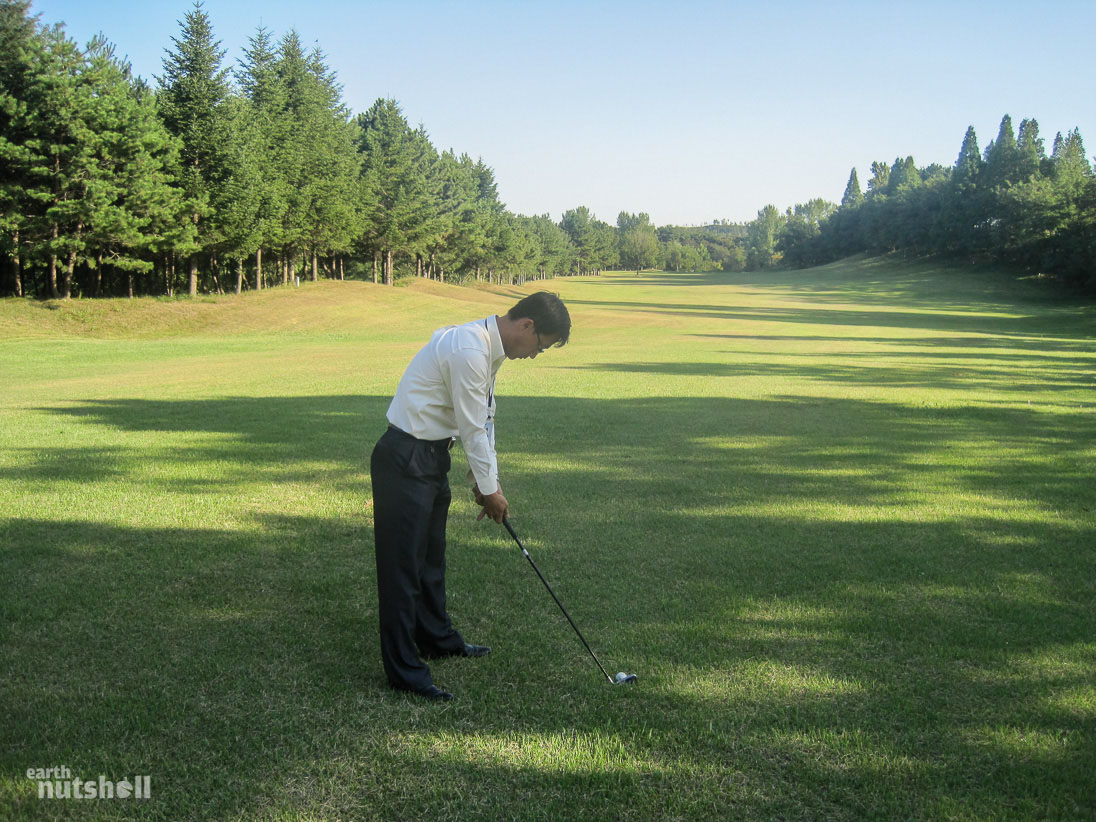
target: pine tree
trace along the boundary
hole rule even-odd
[[[498,243],[492,256],[493,267],[500,272],[499,281],[511,284],[524,282],[528,274],[535,269],[536,261],[541,252],[538,239],[530,230],[526,218],[507,212],[503,216],[498,237]]]
[[[432,144],[424,127],[420,125],[413,133],[413,143],[415,150],[413,186],[406,193],[417,202],[415,219],[408,224],[406,233],[408,250],[416,260],[417,272],[420,276],[425,274],[424,260],[446,232],[449,224],[449,218],[443,198],[445,182],[440,156]]]
[[[312,198],[310,156],[312,149],[310,139],[315,130],[315,120],[319,106],[318,94],[308,74],[307,60],[297,32],[291,29],[279,42],[276,66],[278,79],[285,95],[284,128],[276,154],[278,167],[285,184],[285,206],[278,232],[283,284],[295,279],[297,257],[309,234],[309,208]]]
[[[1058,189],[1068,190],[1071,196],[1077,193],[1092,176],[1092,169],[1088,160],[1079,130],[1075,128],[1063,138],[1060,132],[1056,135],[1051,157],[1051,175]]]
[[[221,66],[225,52],[214,39],[211,24],[199,1],[194,6],[185,16],[180,37],[172,39],[174,47],[163,60],[164,76],[157,78],[161,88],[158,99],[162,118],[169,131],[181,139],[180,168],[181,184],[188,203],[190,219],[195,229],[195,247],[182,250],[190,252],[189,294],[197,294],[198,251],[212,251],[219,243],[211,204],[219,198],[217,188],[226,176],[224,149],[228,143],[229,119],[226,103],[230,93],[226,70]]]
[[[317,278],[317,255],[348,252],[360,231],[360,211],[359,202],[361,159],[355,144],[356,128],[341,100],[341,88],[334,73],[327,67],[323,53],[317,47],[306,60],[303,93],[298,96],[302,103],[294,114],[305,146],[304,154],[306,177],[302,189],[305,200],[304,243],[311,255],[311,279]]]
[[[83,57],[77,45],[66,36],[62,27],[57,26],[43,32],[42,62],[35,73],[34,87],[29,96],[27,111],[30,136],[25,142],[32,185],[24,192],[36,203],[27,226],[28,251],[48,266],[48,293],[54,299],[70,297],[75,260],[84,247],[86,222],[84,208],[85,174],[91,161],[87,112],[88,97],[80,88]],[[59,281],[59,269],[64,266],[63,280]]]
[[[988,144],[985,151],[985,161],[982,185],[988,191],[1013,184],[1021,178],[1020,154],[1010,116],[1006,114],[1002,119],[997,139]]]
[[[894,195],[912,188],[920,187],[922,181],[920,173],[912,156],[908,156],[904,159],[896,158],[889,175],[886,189],[888,194]]]
[[[453,151],[445,151],[439,156],[436,170],[439,186],[439,212],[443,220],[442,232],[436,236],[434,246],[428,249],[431,262],[430,268],[437,279],[445,279],[447,272],[451,275],[471,270],[481,255],[486,240],[482,225],[478,219],[477,202],[479,188],[474,163],[466,153],[457,158]]]
[[[393,282],[393,255],[398,254],[413,254],[421,248],[424,220],[437,210],[434,200],[435,192],[429,181],[427,141],[424,133],[412,131],[394,100],[381,98],[365,113],[358,115],[357,122],[359,127],[358,148],[362,155],[363,220],[362,243],[383,258],[383,282],[387,285]]]
[[[235,265],[235,293],[242,292],[244,277],[244,260],[253,255],[259,255],[257,262],[261,264],[260,250],[264,237],[264,222],[262,218],[265,194],[264,169],[270,165],[265,134],[260,120],[254,117],[254,109],[244,97],[231,97],[226,102],[226,116],[230,126],[228,141],[223,148],[225,159],[225,174],[216,189],[212,203],[212,219],[216,224],[218,241],[217,252]],[[257,288],[260,281],[257,265]]]
[[[982,169],[982,159],[974,126],[969,126],[967,130],[953,171],[952,180],[956,187],[961,189],[973,187],[977,185]]]
[[[253,149],[257,161],[256,196],[258,203],[255,227],[258,242],[255,249],[255,289],[263,288],[263,248],[276,248],[282,245],[281,232],[288,206],[287,202],[289,185],[284,172],[285,164],[279,154],[290,136],[292,128],[287,111],[286,92],[278,71],[278,57],[268,30],[260,26],[251,38],[237,69],[236,78],[248,103],[247,116],[255,133],[256,144]]]
[[[851,171],[841,202],[841,207],[848,209],[856,208],[862,204],[864,200],[864,196],[861,189],[856,168],[854,167]]]
[[[478,279],[491,267],[497,255],[497,248],[503,243],[502,226],[505,209],[498,197],[494,171],[481,160],[474,161],[466,154],[456,157],[450,152],[443,152],[435,166],[436,217],[432,253],[442,266],[463,275],[471,273]]]
[[[36,69],[41,63],[42,42],[35,21],[28,13],[30,4],[25,0],[0,0],[0,251],[9,259],[11,291],[21,297],[24,290],[22,267],[27,220],[34,205],[25,192],[32,183],[30,176],[30,153],[25,142],[32,136],[31,123],[34,114],[27,109]],[[0,275],[0,289],[4,279]]]
[[[1017,138],[1018,158],[1018,180],[1029,180],[1041,173],[1046,157],[1043,139],[1039,135],[1039,126],[1037,121],[1033,119],[1026,119],[1021,121]]]
[[[942,242],[946,251],[968,254],[979,248],[980,225],[983,221],[978,194],[982,184],[983,162],[974,126],[968,126],[951,178],[951,190],[946,194],[943,215]]]
[[[473,166],[472,171],[475,188],[475,218],[478,225],[477,230],[482,238],[482,256],[476,263],[476,278],[480,279],[481,269],[487,268],[487,278],[491,280],[499,251],[506,243],[505,233],[507,230],[505,205],[498,199],[497,186],[493,169],[486,165],[481,158]]]
[[[171,240],[180,240],[178,225],[186,223],[182,192],[174,186],[171,169],[177,165],[179,142],[166,131],[158,116],[153,95],[143,83],[133,79],[130,66],[114,56],[114,47],[99,37],[88,47],[86,75],[81,85],[89,99],[87,104],[89,153],[93,160],[86,171],[85,207],[88,240],[85,261],[95,269],[94,294],[100,294],[104,267],[124,271],[127,277],[126,293],[133,297],[135,276],[153,271],[152,258]]]

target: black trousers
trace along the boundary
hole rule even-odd
[[[375,445],[370,461],[373,502],[382,662],[390,685],[399,689],[422,690],[433,685],[428,666],[420,658],[462,652],[465,641],[453,627],[446,609],[445,568],[446,524],[451,498],[448,476],[450,466],[449,441],[423,441],[390,427]]]

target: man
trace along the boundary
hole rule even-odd
[[[453,627],[446,609],[445,578],[446,523],[451,497],[448,476],[452,439],[460,437],[475,481],[473,493],[483,516],[501,523],[510,510],[499,483],[493,432],[495,376],[504,359],[533,359],[550,347],[567,343],[571,323],[567,309],[556,295],[540,291],[521,300],[508,313],[438,330],[407,366],[387,413],[389,426],[372,451],[371,464],[382,661],[390,686],[436,700],[450,700],[453,695],[435,686],[424,660],[452,656],[480,657],[490,652],[490,648],[468,644]]]

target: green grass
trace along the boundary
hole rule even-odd
[[[400,372],[432,328],[505,310],[525,289],[327,283],[200,301],[0,302],[0,819],[297,820],[426,819],[1059,820],[1096,819],[1096,311],[1000,276],[872,259],[776,275],[620,275],[553,281],[576,321],[571,344],[501,371],[498,431],[503,479],[518,533],[606,666],[639,674],[635,687],[609,687],[502,528],[475,521],[472,501],[458,490],[450,525],[449,609],[468,640],[494,646],[487,659],[434,662],[435,679],[458,698],[436,706],[387,690],[379,662],[367,459]],[[153,799],[41,801],[25,770],[55,766],[92,781],[151,774]]]

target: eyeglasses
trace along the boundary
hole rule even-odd
[[[537,338],[538,348],[537,354],[543,354],[547,347],[551,347],[543,344],[540,334],[534,328],[534,332]]]

